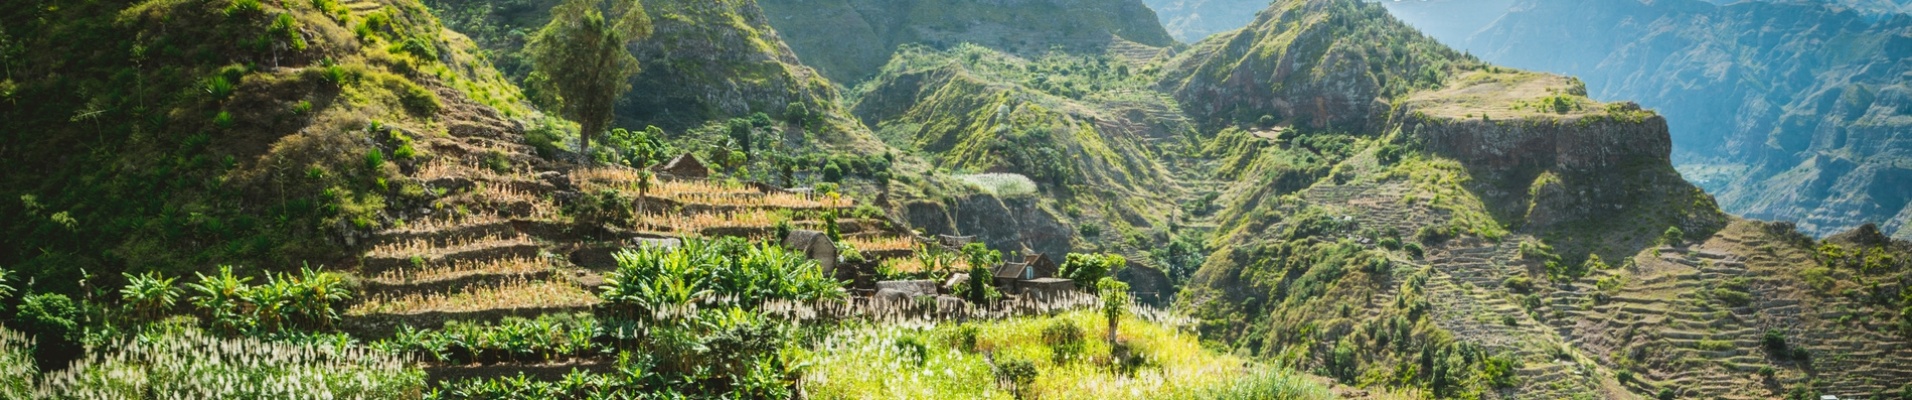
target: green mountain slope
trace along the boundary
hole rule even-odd
[[[4,33],[9,50],[0,111],[7,143],[0,157],[23,173],[6,173],[0,213],[10,220],[0,263],[37,277],[43,290],[67,291],[86,273],[117,278],[119,271],[162,270],[175,275],[224,263],[288,268],[302,261],[328,262],[357,236],[431,202],[418,181],[404,179],[390,161],[408,165],[440,151],[425,144],[442,136],[517,129],[508,119],[532,117],[516,87],[505,81],[462,35],[444,29],[416,3],[312,1],[287,3],[154,1],[138,2],[48,2],[8,3]]]
[[[1384,9],[1343,2],[1288,2],[1278,2],[1259,14],[1250,28],[1205,39],[1169,63],[1159,87],[1175,96],[1190,114],[1209,126],[1253,123],[1265,115],[1301,127],[1378,132],[1390,106],[1386,101],[1413,90],[1437,87],[1452,69],[1480,64],[1391,19]]]
[[[1794,393],[1870,393],[1895,391],[1905,372],[1890,366],[1907,341],[1896,326],[1872,325],[1849,340],[1835,339],[1853,329],[1813,321],[1847,311],[1895,320],[1902,303],[1888,294],[1861,305],[1824,290],[1796,290],[1797,271],[1811,270],[1823,289],[1905,280],[1903,265],[1835,277],[1810,257],[1773,257],[1766,252],[1810,252],[1815,243],[1789,235],[1790,226],[1767,227],[1726,217],[1708,195],[1681,179],[1669,160],[1673,144],[1664,118],[1629,103],[1601,103],[1585,98],[1585,88],[1575,79],[1501,69],[1466,60],[1410,31],[1372,5],[1331,1],[1292,1],[1275,3],[1249,29],[1209,39],[1181,56],[1163,81],[1193,114],[1218,124],[1249,120],[1256,110],[1273,110],[1269,125],[1225,130],[1203,150],[1219,162],[1215,176],[1234,180],[1221,202],[1213,251],[1176,303],[1203,320],[1204,336],[1265,357],[1301,365],[1354,386],[1416,388],[1436,397],[1627,398],[1665,394],[1711,398],[1768,398]],[[1834,354],[1879,354],[1889,361],[1842,356],[1851,368],[1827,369],[1761,354],[1757,344],[1771,328],[1815,360]],[[1297,98],[1335,106],[1296,109]],[[1771,366],[1773,379],[1750,373]],[[1677,227],[1671,247],[1657,246]],[[1374,36],[1325,33],[1374,32]]]
[[[1144,67],[1113,55],[1081,56],[1056,51],[1030,60],[980,46],[966,45],[945,51],[907,45],[878,76],[858,88],[854,113],[895,147],[921,154],[937,168],[965,173],[1002,172],[1018,174],[1032,179],[1040,196],[1053,210],[1066,211],[1064,219],[1086,233],[1106,228],[1116,238],[1169,226],[1172,209],[1183,191],[1170,168],[1176,155],[1194,147],[1194,130],[1169,99],[1148,89],[1151,79]],[[1121,248],[1099,238],[1084,238],[1074,248]]]
[[[780,114],[789,103],[803,103],[822,113],[836,109],[836,92],[825,78],[798,62],[796,56],[783,44],[754,0],[701,1],[665,0],[644,3],[654,22],[655,34],[635,46],[634,52],[646,67],[618,108],[621,127],[651,124],[673,129],[712,120],[746,115],[755,112]]]
[[[944,49],[967,42],[1023,56],[1035,56],[1056,48],[1096,54],[1111,46],[1167,47],[1175,43],[1156,20],[1156,14],[1137,0],[1021,0],[997,1],[957,0],[765,0],[759,2],[772,17],[768,22],[778,30],[808,65],[815,67],[835,81],[849,86],[875,75],[902,45],[915,43]]]

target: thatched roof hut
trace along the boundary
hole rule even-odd
[[[669,175],[676,178],[685,179],[707,179],[710,173],[709,169],[691,153],[685,153],[662,164],[652,167],[653,171]]]

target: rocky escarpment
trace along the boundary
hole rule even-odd
[[[1075,231],[1052,211],[1044,209],[1035,198],[1005,198],[984,194],[975,194],[952,198],[949,202],[915,201],[903,205],[904,215],[910,225],[930,235],[976,236],[976,241],[987,244],[991,249],[1010,250],[1029,248],[1043,254],[1066,254],[1074,250],[1072,243]]]
[[[1904,134],[1912,124],[1912,108],[1905,107],[1905,76],[1912,68],[1902,61],[1912,56],[1912,17],[1891,13],[1874,15],[1826,2],[1736,2],[1727,6],[1697,0],[1600,0],[1579,2],[1519,1],[1505,16],[1472,36],[1442,38],[1496,63],[1584,77],[1594,97],[1633,99],[1668,116],[1675,148],[1674,161],[1687,177],[1716,195],[1727,211],[1753,218],[1796,221],[1803,231],[1824,236],[1870,222],[1900,231],[1912,201],[1903,184],[1912,173],[1905,165],[1912,143]]]
[[[1018,54],[1037,54],[1056,48],[1073,51],[1099,52],[1118,42],[1130,42],[1155,47],[1173,46],[1174,41],[1157,21],[1155,13],[1137,0],[760,0],[763,7],[772,17],[768,22],[778,30],[807,64],[820,70],[836,82],[850,85],[876,74],[900,45],[914,43],[943,48],[969,43]]]
[[[1634,163],[1665,162],[1669,160],[1671,145],[1663,116],[1647,116],[1639,120],[1626,120],[1602,116],[1581,116],[1564,118],[1542,118],[1499,121],[1477,119],[1455,120],[1432,118],[1411,118],[1408,123],[1413,125],[1414,135],[1425,139],[1428,150],[1435,154],[1454,158],[1472,167],[1488,171],[1506,171],[1535,168],[1572,173],[1590,173]]]
[[[1411,144],[1431,155],[1456,161],[1467,170],[1473,190],[1502,224],[1540,232],[1599,228],[1665,229],[1613,224],[1619,220],[1635,219],[1634,223],[1664,225],[1683,219],[1693,224],[1686,228],[1710,229],[1719,225],[1718,213],[1694,208],[1695,215],[1672,216],[1685,213],[1683,204],[1711,204],[1710,198],[1698,193],[1670,167],[1672,146],[1666,119],[1633,103],[1600,103],[1579,95],[1585,91],[1576,79],[1491,68],[1460,73],[1446,88],[1411,95],[1396,112],[1400,130],[1412,137]],[[1642,214],[1669,214],[1642,219]],[[1629,245],[1645,245],[1637,237]]]
[[[1610,214],[1620,214],[1662,185],[1684,184],[1673,170],[1658,167],[1667,165],[1670,148],[1664,117],[1653,116],[1632,120],[1600,116],[1581,116],[1565,118],[1534,118],[1498,121],[1409,117],[1407,124],[1429,153],[1458,160],[1478,182],[1483,200],[1529,227],[1538,228]]]

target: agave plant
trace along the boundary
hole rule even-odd
[[[139,275],[123,274],[129,282],[120,292],[123,299],[134,315],[149,320],[163,315],[175,305],[180,294],[180,290],[175,285],[175,278],[160,276],[156,271]]]

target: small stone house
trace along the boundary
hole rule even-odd
[[[792,230],[783,241],[783,246],[797,252],[807,258],[817,261],[825,275],[834,275],[837,259],[837,249],[834,244],[825,233],[811,230]]]
[[[1011,262],[1006,262],[994,268],[992,272],[994,284],[1002,291],[1006,293],[1015,293],[1017,289],[1016,282],[1024,280],[1035,279],[1034,271],[1027,263]]]
[[[686,153],[671,159],[666,163],[651,167],[653,171],[669,175],[676,178],[698,180],[707,179],[710,173],[709,169],[691,153]]]
[[[1044,255],[1027,250],[1025,250],[1023,263],[1028,265],[1033,271],[1033,279],[1050,278],[1059,276],[1059,264]]]

